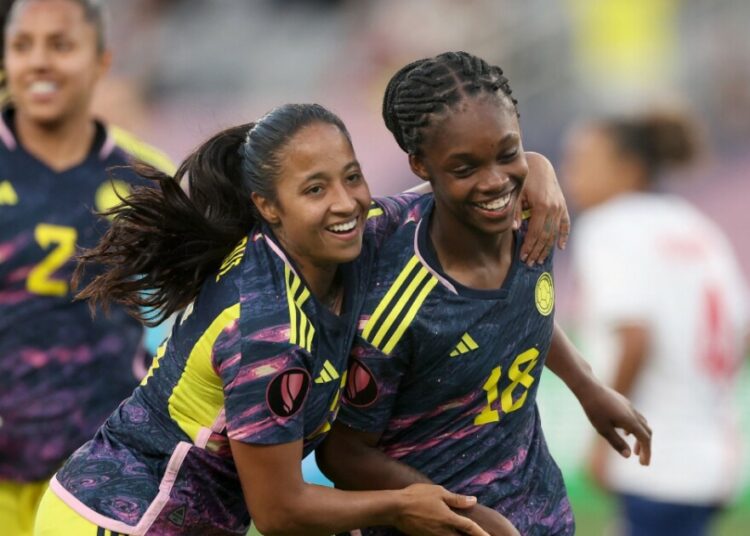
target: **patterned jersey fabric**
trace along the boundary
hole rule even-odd
[[[573,519],[562,477],[546,446],[535,400],[553,329],[554,290],[551,259],[541,266],[527,267],[517,258],[523,231],[517,233],[513,264],[500,290],[474,290],[451,279],[441,269],[427,230],[434,201],[428,195],[414,202],[405,224],[382,247],[371,292],[367,296],[351,361],[340,419],[349,426],[372,433],[382,433],[379,448],[454,492],[476,495],[480,503],[504,513],[524,535],[573,534]],[[397,533],[394,529],[373,528],[362,531],[368,535]]]
[[[246,443],[271,445],[303,440],[305,455],[322,440],[338,410],[350,351],[378,243],[396,227],[408,197],[383,200],[371,208],[360,257],[355,261],[341,266],[346,291],[342,315],[336,316],[318,302],[267,227],[257,227],[228,255],[218,273],[206,281],[196,299],[177,319],[170,338],[158,351],[150,371],[136,392],[113,413],[91,442],[79,449],[53,479],[51,486],[58,496],[89,520],[109,530],[129,534],[246,534],[250,520],[229,447],[229,438]]]
[[[76,248],[94,246],[106,225],[93,213],[120,203],[116,193],[125,194],[132,185],[141,182],[133,172],[119,167],[132,163],[138,150],[125,152],[116,133],[97,122],[95,140],[84,162],[64,171],[55,171],[26,151],[13,133],[14,110],[5,109],[0,124],[0,480],[30,482],[48,479],[71,453],[91,436],[116,406],[137,384],[137,374],[144,374],[143,328],[120,307],[112,307],[108,316],[100,313],[93,320],[87,303],[73,300],[69,282],[75,265]],[[131,149],[138,144],[130,137],[128,145]]]

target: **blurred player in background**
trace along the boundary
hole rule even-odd
[[[686,536],[706,534],[712,518],[736,491],[740,448],[737,409],[734,405],[735,385],[745,346],[748,321],[747,288],[731,245],[720,228],[683,199],[657,191],[657,178],[690,162],[695,157],[696,139],[689,123],[679,115],[655,114],[629,118],[610,118],[578,125],[567,136],[564,170],[574,202],[583,211],[578,224],[574,250],[577,280],[581,288],[581,340],[596,369],[647,414],[655,433],[652,465],[647,471],[621,462],[598,442],[591,463],[594,478],[604,488],[617,493],[622,511],[625,534],[644,536],[675,534]]]
[[[161,154],[138,144],[136,140],[106,126],[93,118],[89,107],[95,87],[110,65],[110,54],[105,44],[101,7],[93,0],[18,0],[9,13],[4,28],[4,60],[10,104],[3,108],[0,120],[0,525],[3,534],[30,534],[35,508],[48,480],[72,451],[86,441],[122,399],[129,395],[144,371],[143,327],[119,306],[113,307],[110,316],[92,319],[86,303],[73,301],[70,286],[76,248],[94,246],[102,231],[92,211],[106,209],[119,202],[116,192],[125,195],[136,176],[131,172],[117,169],[111,182],[107,169],[132,163],[135,157],[165,167],[170,165]]]
[[[480,526],[485,515],[501,512],[524,535],[566,535],[574,533],[573,516],[560,471],[547,449],[535,400],[545,362],[576,394],[593,423],[625,457],[631,452],[614,427],[623,428],[637,437],[644,463],[648,463],[650,432],[643,419],[623,397],[598,382],[554,322],[554,288],[551,257],[530,263],[520,247],[528,228],[514,230],[513,219],[529,169],[523,149],[515,99],[501,69],[465,52],[452,52],[408,64],[391,78],[384,97],[383,114],[387,126],[407,154],[413,173],[431,184],[434,193],[415,200],[410,206],[411,216],[383,246],[373,285],[360,318],[360,335],[353,351],[342,411],[332,433],[317,454],[321,465],[336,484],[348,489],[397,488],[415,482],[436,482],[455,492],[475,494],[482,505],[469,514]],[[363,535],[394,534],[393,528],[363,528]]]

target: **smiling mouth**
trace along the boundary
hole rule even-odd
[[[58,84],[50,81],[34,81],[29,87],[29,92],[34,96],[45,97],[54,94],[58,89]]]
[[[337,234],[346,234],[350,232],[355,229],[357,225],[358,219],[357,217],[350,219],[349,221],[332,225],[326,227],[327,230]]]
[[[484,202],[480,202],[472,203],[476,206],[482,209],[487,211],[500,212],[504,210],[509,206],[515,192],[516,188],[512,189],[503,195],[496,198],[490,201]]]

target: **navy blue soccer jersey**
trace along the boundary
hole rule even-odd
[[[217,274],[206,281],[195,301],[177,318],[169,340],[161,346],[142,385],[114,412],[92,440],[78,450],[52,480],[51,489],[64,501],[89,520],[111,531],[129,534],[246,534],[250,521],[229,446],[229,439],[252,444],[273,445],[302,440],[304,455],[310,452],[324,437],[338,411],[357,320],[369,282],[376,251],[381,239],[396,228],[409,197],[382,200],[371,208],[359,259],[341,266],[346,291],[341,316],[336,316],[316,300],[292,263],[265,226],[254,230],[229,254]]]
[[[414,202],[407,222],[385,242],[359,323],[359,332],[353,351],[340,419],[347,426],[381,435],[379,448],[454,492],[477,496],[480,503],[504,513],[524,535],[573,534],[573,519],[562,476],[545,443],[535,399],[553,331],[554,288],[551,259],[529,268],[517,258],[524,231],[517,233],[514,260],[502,287],[496,290],[475,290],[463,286],[443,273],[427,232],[433,203],[431,194]],[[362,531],[368,535],[397,533],[394,529],[372,528]]]
[[[120,307],[112,307],[109,316],[99,315],[93,320],[86,302],[73,302],[70,283],[77,248],[94,246],[104,226],[92,211],[106,209],[119,202],[115,190],[123,194],[138,180],[135,174],[125,169],[114,170],[114,181],[110,181],[107,169],[132,163],[134,156],[120,147],[117,134],[97,122],[95,139],[88,155],[83,162],[65,171],[55,171],[27,152],[13,134],[13,109],[5,109],[0,122],[0,480],[37,481],[49,478],[73,450],[89,439],[113,409],[137,384],[136,373],[143,374],[143,328]],[[133,137],[127,137],[128,146],[134,147]]]

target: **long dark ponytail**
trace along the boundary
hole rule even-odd
[[[229,128],[212,137],[191,154],[179,167],[173,178],[147,166],[135,166],[141,176],[156,182],[155,187],[140,187],[124,198],[122,204],[104,213],[113,223],[96,246],[81,253],[73,279],[74,288],[84,280],[87,267],[92,267],[96,274],[77,295],[77,299],[89,299],[92,309],[101,304],[105,309],[112,303],[120,303],[135,317],[152,327],[194,300],[207,276],[217,271],[226,256],[261,218],[250,198],[252,191],[274,201],[276,197],[275,181],[281,171],[280,150],[301,127],[318,122],[334,124],[348,137],[345,126],[336,115],[318,104],[288,104],[275,109],[258,121]]]

